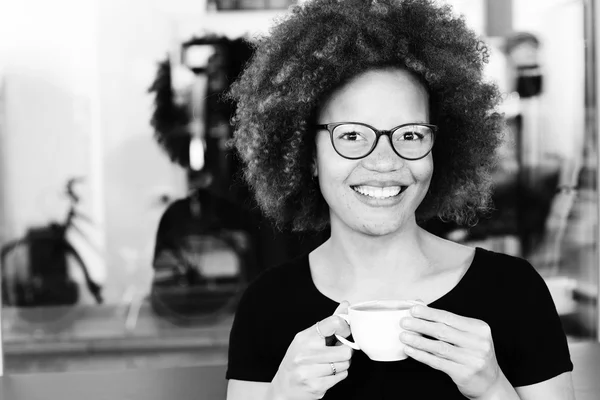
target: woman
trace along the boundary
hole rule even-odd
[[[572,397],[570,356],[561,324],[544,281],[525,260],[467,247],[433,236],[418,225],[435,216],[467,224],[488,207],[491,169],[503,124],[501,116],[492,112],[500,97],[494,86],[482,81],[482,68],[487,56],[485,47],[449,9],[424,0],[339,1],[313,0],[295,9],[259,43],[256,54],[231,92],[237,102],[235,144],[246,166],[245,174],[264,212],[281,225],[298,230],[330,229],[330,239],[308,254],[265,272],[249,286],[240,302],[230,336],[228,399],[459,399],[567,399]],[[377,299],[420,299],[425,304],[412,307],[410,316],[398,322],[410,332],[397,339],[407,343],[407,361],[375,362],[332,339],[333,334],[348,336],[351,330],[335,313],[344,313],[348,304]]]

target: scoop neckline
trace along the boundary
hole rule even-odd
[[[466,283],[474,273],[474,266],[476,262],[481,256],[484,249],[480,247],[475,247],[475,252],[470,264],[457,283],[448,291],[438,298],[429,303],[425,304],[428,306],[433,306],[445,301],[449,297],[453,296],[460,288],[466,284]],[[310,268],[309,253],[304,254],[307,268],[307,276],[310,285],[310,289],[317,293],[318,296],[337,307],[340,303],[323,294],[316,286],[312,277],[312,273]]]

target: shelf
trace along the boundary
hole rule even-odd
[[[212,322],[186,326],[177,326],[158,316],[146,302],[141,307],[136,325],[133,329],[127,329],[120,307],[115,305],[91,306],[77,306],[65,314],[67,307],[53,307],[19,310],[7,307],[2,309],[4,350],[5,354],[14,356],[28,354],[84,354],[88,353],[157,351],[175,351],[187,349],[227,348],[233,315],[223,315]],[[62,314],[62,319],[49,320],[45,323],[30,322],[34,320],[40,321],[38,314],[53,314]]]

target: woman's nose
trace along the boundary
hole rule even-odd
[[[401,168],[404,164],[405,160],[400,157],[393,149],[389,137],[385,136],[381,136],[373,152],[363,159],[363,164],[367,169],[380,172],[390,172]]]

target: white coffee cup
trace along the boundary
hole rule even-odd
[[[419,301],[405,300],[375,300],[353,304],[348,309],[348,314],[336,314],[349,324],[355,344],[336,334],[337,339],[344,344],[349,346],[356,350],[361,350],[371,359],[375,361],[396,361],[408,358],[404,351],[404,345],[400,339],[400,335],[404,330],[400,325],[400,320],[410,314],[410,308],[418,304],[425,304]]]

